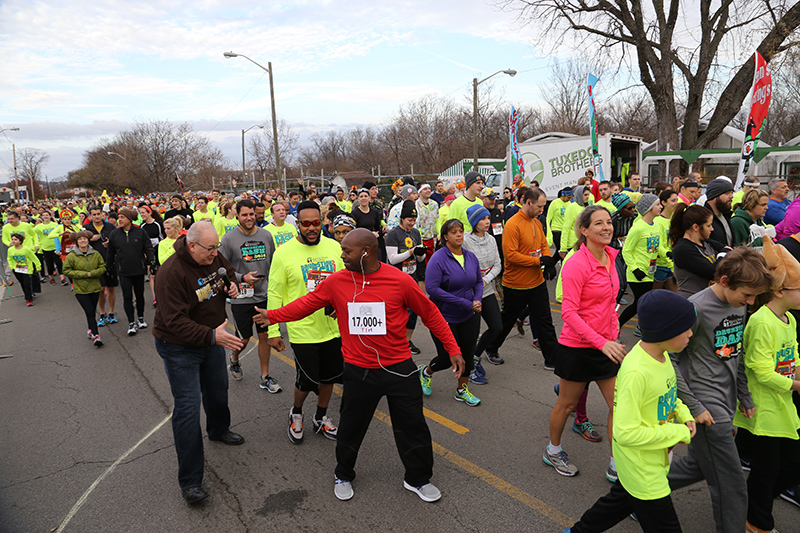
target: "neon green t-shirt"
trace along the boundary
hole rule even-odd
[[[628,282],[653,282],[655,270],[659,257],[666,257],[666,253],[662,244],[661,227],[654,222],[649,225],[644,219],[640,218],[634,222],[624,243],[622,253],[627,266],[626,278]],[[646,276],[640,280],[632,272],[637,269],[641,270]]]
[[[284,222],[283,226],[278,226],[273,223],[267,225],[265,228],[272,236],[276,249],[293,238],[297,235],[297,229],[291,224]]]
[[[38,240],[34,231],[32,224],[25,222],[20,222],[18,226],[15,227],[10,224],[3,225],[2,230],[2,241],[9,249],[12,247],[11,242],[11,235],[17,233],[24,234],[23,246],[32,250],[37,246]]]
[[[48,224],[41,223],[34,226],[33,228],[38,240],[39,249],[42,251],[55,251],[55,238],[57,235],[55,231],[59,225],[55,222],[51,220]]]
[[[549,243],[554,243],[553,231],[562,231],[565,213],[571,202],[565,202],[559,198],[550,203],[546,219],[547,225],[547,239]]]
[[[796,376],[797,352],[796,321],[792,314],[787,314],[789,322],[785,323],[766,305],[755,312],[748,321],[744,333],[744,364],[752,399],[756,407],[753,418],[746,418],[738,409],[734,417],[734,425],[744,428],[756,435],[787,438],[797,440],[800,421],[792,397],[791,385]]]
[[[471,206],[476,205],[483,206],[482,200],[477,196],[474,201],[469,201],[465,195],[462,195],[454,200],[450,206],[449,212],[446,218],[442,223],[448,219],[459,219],[463,224],[465,233],[472,231],[472,227],[468,220],[467,211]],[[441,209],[440,211],[440,219],[441,217]]]
[[[658,257],[656,265],[659,267],[665,267],[673,270],[674,266],[673,262],[666,254],[672,250],[668,237],[671,220],[661,215],[655,217],[654,222],[661,230],[660,247],[663,247],[664,255]]]
[[[220,239],[227,233],[239,225],[238,221],[235,217],[230,219],[220,216],[215,218],[214,224]]]
[[[578,217],[585,207],[580,206],[577,202],[574,202],[569,203],[564,215],[563,221],[560,252],[566,252],[573,248],[577,240],[577,235],[575,234],[574,227]]]
[[[635,498],[646,500],[660,499],[670,494],[667,476],[669,469],[668,449],[680,442],[689,443],[691,430],[684,423],[693,419],[689,410],[677,396],[677,381],[674,369],[668,355],[664,353],[664,362],[659,362],[641,348],[641,343],[637,343],[623,360],[616,379],[613,414],[613,437],[612,448],[620,483]]]
[[[159,264],[163,265],[168,258],[175,253],[174,245],[177,239],[166,238],[158,243],[158,256]]]
[[[34,269],[41,271],[41,263],[33,251],[33,250],[23,245],[18,249],[14,247],[9,247],[7,257],[7,261],[12,271],[17,271],[24,274],[32,274]]]
[[[320,282],[328,275],[345,267],[340,256],[342,252],[339,242],[320,235],[320,242],[314,246],[305,245],[295,238],[290,240],[277,249],[273,256],[268,279],[268,309],[276,309],[291,302],[313,291]],[[286,323],[290,342],[305,344],[316,344],[340,337],[337,320],[323,314],[325,309],[321,309],[298,321]],[[280,337],[278,324],[269,325],[269,338]]]
[[[599,205],[605,207],[610,213],[614,213],[618,209],[610,202],[605,200],[601,199],[597,201],[595,205]]]
[[[346,199],[341,201],[334,200],[335,205],[336,205],[343,211],[348,214],[352,213],[353,203]]]
[[[211,210],[207,210],[207,212],[203,213],[199,211],[193,211],[193,218],[194,222],[199,222],[200,220],[207,219],[214,223],[215,214]]]

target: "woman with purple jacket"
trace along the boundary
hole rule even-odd
[[[473,357],[480,326],[480,314],[482,306],[483,283],[478,258],[471,252],[462,248],[464,237],[464,225],[459,219],[449,219],[442,225],[440,238],[444,246],[433,254],[427,266],[425,285],[430,299],[434,302],[449,325],[463,356],[465,363],[461,375],[457,377],[459,383],[454,398],[470,406],[477,406],[481,402],[468,389],[468,379],[473,367]],[[452,368],[449,356],[440,340],[431,333],[438,355],[427,365],[422,365],[419,370],[423,394],[430,396],[432,373]]]
[[[786,210],[783,220],[776,225],[777,238],[780,239],[792,236],[800,231],[800,197],[793,201]]]

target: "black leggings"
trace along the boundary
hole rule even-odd
[[[627,306],[619,316],[619,325],[620,327],[637,314],[638,302],[643,295],[653,289],[653,281],[648,282],[628,282],[628,285],[632,290],[634,297],[633,303]]]
[[[15,271],[14,274],[21,286],[23,291],[25,300],[30,302],[33,298],[32,278],[31,274],[20,273]]]
[[[56,254],[56,250],[49,251],[45,251],[42,252],[44,256],[47,273],[48,275],[52,275],[56,274],[61,275],[63,267],[63,264],[60,255]]]
[[[502,332],[503,326],[501,314],[496,294],[492,294],[482,299],[482,307],[481,316],[486,323],[488,327],[486,331],[480,338],[475,348],[474,355],[477,357],[481,356],[484,351],[491,340],[495,338]]]
[[[131,323],[135,322],[136,316],[140,317],[144,317],[144,307],[145,303],[144,296],[144,275],[132,276],[127,276],[119,275],[119,281],[123,295],[124,300],[123,305],[128,322]],[[136,299],[136,315],[134,315],[134,307],[133,302],[134,294]]]
[[[471,317],[465,321],[460,323],[450,323],[449,326],[454,337],[460,349],[465,364],[462,372],[461,377],[468,377],[473,369],[474,365],[473,357],[475,353],[475,346],[480,328],[480,313],[474,313]],[[437,355],[429,364],[431,374],[446,369],[452,368],[450,357],[441,341],[431,331],[431,336],[437,350]]]
[[[86,316],[88,329],[91,330],[94,335],[98,335],[98,328],[96,318],[96,313],[95,313],[100,293],[96,291],[95,293],[83,294],[75,294],[75,297],[82,308]]]

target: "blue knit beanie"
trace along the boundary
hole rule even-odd
[[[683,297],[671,291],[662,289],[648,291],[638,302],[638,324],[642,334],[642,342],[659,343],[676,337],[687,331],[694,325],[697,315],[693,304]]]
[[[466,212],[469,224],[472,226],[473,230],[478,222],[487,216],[490,216],[488,209],[482,205],[473,205],[468,208]]]

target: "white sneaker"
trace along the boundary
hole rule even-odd
[[[437,487],[430,483],[424,485],[419,487],[415,487],[404,481],[404,488],[417,494],[423,501],[430,502],[438,501],[441,497],[441,493]]]
[[[138,329],[144,329],[148,327],[148,325],[144,319],[143,317],[139,317],[138,322]]]
[[[291,407],[290,409],[288,420],[288,434],[291,441],[295,444],[300,444],[303,440],[304,433],[303,428],[303,414],[293,414]]]
[[[130,336],[136,335],[138,331],[136,324],[132,322],[133,323],[129,323],[129,327],[127,331],[127,335]]]
[[[354,496],[354,492],[350,481],[342,480],[335,476],[335,480],[334,493],[336,497],[340,500],[345,501],[350,499]]]

